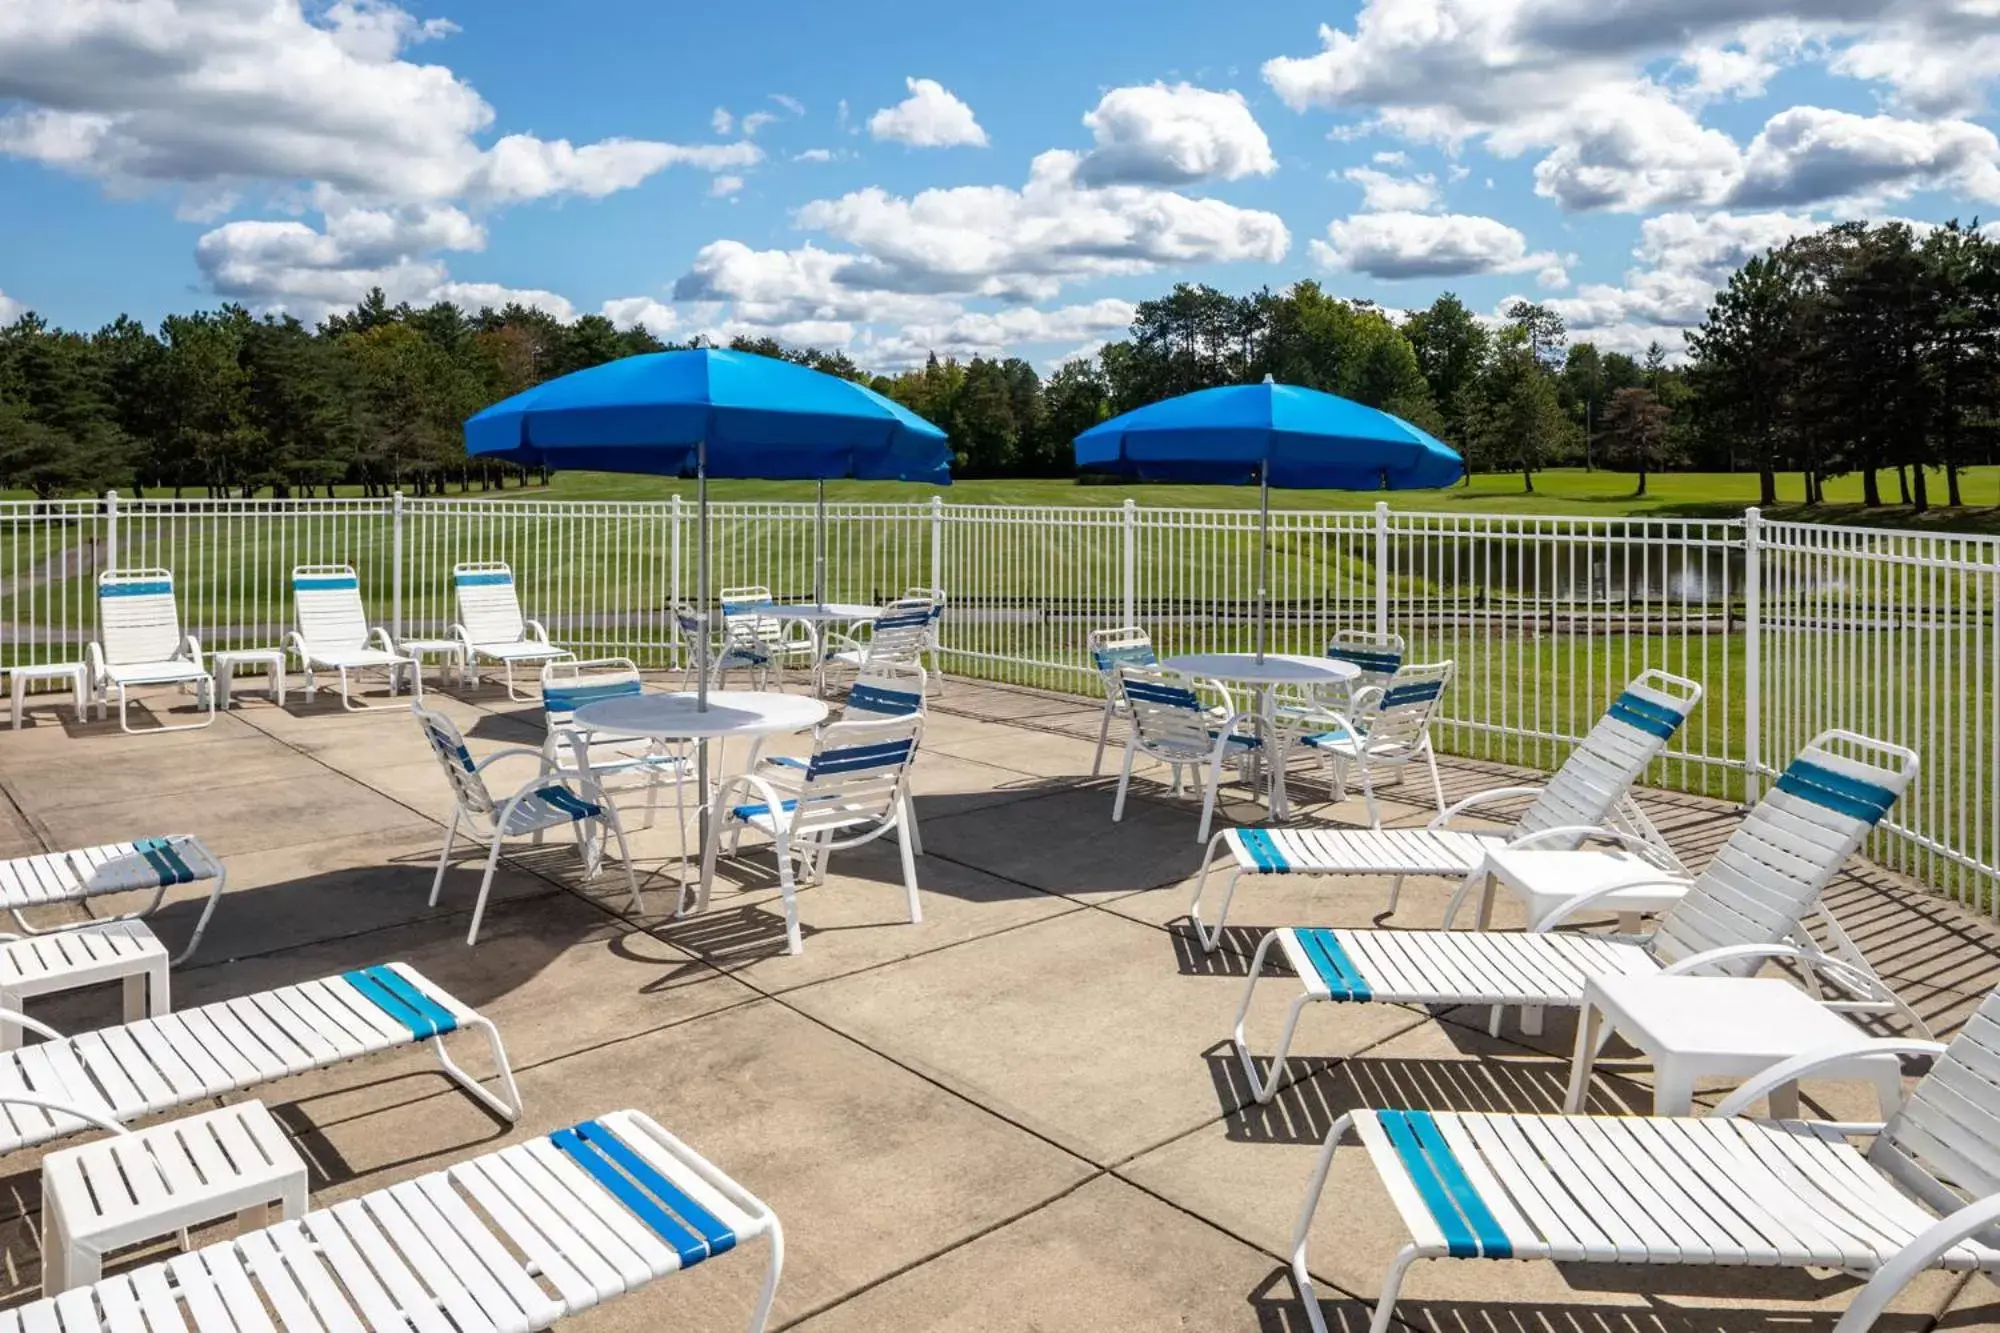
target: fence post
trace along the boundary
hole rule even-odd
[[[1136,598],[1136,542],[1137,508],[1135,499],[1127,498],[1123,503],[1121,559],[1121,625],[1132,626],[1137,625]]]
[[[106,525],[106,556],[108,569],[117,569],[119,560],[119,542],[118,523],[119,517],[118,492],[114,489],[106,492],[104,498]]]
[[[1375,626],[1377,633],[1389,633],[1389,538],[1390,510],[1387,501],[1378,501],[1375,510]]]
[[[930,499],[931,511],[931,529],[929,587],[934,590],[943,589],[943,548],[944,522],[942,497],[934,495]]]
[[[1758,800],[1761,771],[1760,735],[1761,731],[1761,511],[1751,506],[1744,514],[1745,644],[1744,774],[1743,802],[1747,808]]]
[[[398,490],[392,493],[392,594],[391,627],[393,637],[399,644],[404,637],[404,611],[405,495]]]
[[[679,612],[682,599],[682,539],[684,502],[677,491],[671,496],[670,521],[669,591],[670,655],[674,662],[681,662],[683,649]]]

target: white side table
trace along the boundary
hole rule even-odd
[[[1791,1057],[1865,1040],[1867,1034],[1789,982],[1772,977],[1592,976],[1586,984],[1565,1108],[1570,1114],[1580,1110],[1605,1023],[1654,1060],[1656,1115],[1690,1115],[1695,1081],[1703,1077],[1748,1079]],[[1901,1066],[1894,1055],[1873,1055],[1827,1066],[1822,1076],[1875,1081],[1884,1120],[1902,1105]],[[1772,1113],[1784,1119],[1798,1115],[1796,1084],[1771,1093]]]
[[[1629,851],[1596,849],[1496,849],[1488,852],[1485,859],[1485,883],[1478,907],[1478,929],[1488,928],[1495,885],[1506,889],[1523,902],[1531,926],[1555,909],[1584,893],[1607,891],[1592,910],[1619,913],[1619,928],[1629,933],[1640,930],[1640,916],[1667,911],[1686,894],[1690,881]]]
[[[232,678],[237,668],[255,666],[264,668],[268,676],[271,698],[281,708],[285,701],[287,664],[285,650],[274,648],[221,650],[211,653],[212,671],[219,696],[218,707],[225,710],[233,706]]]
[[[305,1164],[262,1103],[253,1100],[50,1153],[43,1163],[43,1289],[48,1297],[98,1280],[106,1253],[237,1214],[245,1225],[262,1225],[269,1204],[278,1203],[286,1220],[303,1215],[308,1200]]]
[[[419,675],[425,658],[434,657],[439,661],[440,682],[445,681],[447,669],[461,687],[466,683],[467,665],[466,646],[462,641],[450,638],[404,638],[397,641],[398,650],[416,661]]]
[[[29,684],[37,681],[48,682],[67,681],[73,697],[79,723],[87,721],[86,711],[89,689],[87,667],[82,661],[20,665],[10,668],[11,682],[12,728],[20,730]]]
[[[23,938],[0,947],[0,1007],[19,1013],[27,999],[122,980],[125,1022],[170,1012],[169,957],[166,949],[144,922],[136,919],[107,922]],[[0,1023],[0,1050],[13,1050],[21,1043],[21,1029],[13,1023]]]

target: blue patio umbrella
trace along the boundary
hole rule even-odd
[[[1103,422],[1074,438],[1075,461],[1080,470],[1111,473],[1141,480],[1260,485],[1261,526],[1256,653],[1264,656],[1268,618],[1269,488],[1370,490],[1439,488],[1453,484],[1464,474],[1460,454],[1400,417],[1331,394],[1275,382],[1267,375],[1262,383],[1211,388],[1154,403]]]
[[[533,467],[689,477],[697,481],[698,519],[697,576],[699,613],[705,628],[709,591],[707,480],[711,477],[819,482],[815,597],[824,601],[824,482],[831,477],[950,484],[948,439],[941,429],[863,385],[773,358],[722,349],[696,349],[633,356],[550,380],[485,409],[464,423],[468,453]],[[708,683],[705,659],[698,673],[698,706],[705,710]]]

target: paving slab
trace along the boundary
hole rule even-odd
[[[1938,1333],[1968,1333],[1973,1329],[1983,1330],[2000,1329],[2000,1286],[1986,1276],[1975,1274],[1965,1278],[1936,1327]]]
[[[957,736],[948,732],[934,735],[927,729],[925,741],[927,749],[979,761],[1035,777],[1081,779],[1089,774],[1094,745],[1079,738],[1020,727],[988,727],[982,732]],[[1122,762],[1122,751],[1117,762],[1107,753],[1106,765],[1115,781],[1118,762]]]
[[[827,1304],[1022,1214],[1070,1190],[1090,1173],[1088,1166],[768,999],[533,1067],[522,1075],[525,1132],[540,1132],[623,1106],[644,1110],[765,1200],[778,1213],[786,1233],[786,1266],[774,1325]],[[309,1152],[333,1185],[316,1196],[321,1201],[357,1193],[494,1146],[492,1122],[454,1092],[385,1111],[342,1117],[303,1107]],[[761,1274],[761,1255],[752,1249],[736,1262],[711,1262],[605,1309],[606,1328],[734,1328],[746,1317]]]
[[[1261,1248],[1289,1255],[1291,1234],[1323,1138],[1341,1114],[1358,1106],[1539,1112],[1559,1110],[1567,1066],[1493,1041],[1468,1049],[1467,1038],[1424,1023],[1282,1090],[1274,1102],[1205,1126],[1120,1168],[1119,1174]],[[1405,1324],[1439,1333],[1464,1333],[1465,1329],[1645,1328],[1658,1318],[1670,1329],[1769,1327],[1768,1320],[1837,1313],[1855,1289],[1852,1280],[1804,1271],[1439,1261],[1412,1266],[1397,1310]],[[1407,1236],[1363,1149],[1337,1151],[1308,1242],[1314,1276],[1335,1289],[1320,1293],[1330,1329],[1364,1330],[1384,1272]],[[1595,1110],[1621,1114],[1642,1112],[1651,1098],[1643,1083],[1599,1080]],[[1950,1295],[1954,1280],[1934,1273],[1913,1286],[1895,1308],[1901,1313],[1936,1315]],[[1263,1294],[1278,1328],[1303,1328],[1288,1278]],[[1234,1084],[1240,1077],[1220,1060],[1214,1078]]]
[[[1102,1176],[1042,1208],[795,1326],[802,1333],[859,1333],[863,1330],[964,1330],[970,1333],[1040,1333],[1059,1329],[1252,1331],[1267,1327],[1250,1296],[1274,1268],[1270,1257],[1118,1180]]]
[[[1149,801],[1129,804],[1122,824],[1112,825],[1108,792],[1067,789],[958,816],[921,821],[926,851],[1083,902],[1098,902],[1137,890],[1182,882],[1199,864],[1202,846],[1194,841],[1196,814]]]
[[[101,756],[72,755],[67,762],[50,761],[1,779],[21,809],[32,817],[192,793],[217,801],[235,799],[221,794],[315,776],[325,771],[309,759],[272,740],[253,734],[220,739],[194,750],[177,746],[178,762],[147,763],[141,755],[127,755],[112,763]]]
[[[1096,910],[1063,916],[788,994],[788,1002],[1098,1163],[1115,1163],[1233,1109],[1204,1075],[1203,1054],[1227,1036],[1242,989],[1233,981],[1173,976],[1171,942],[1164,933]],[[1395,1006],[1356,1006],[1339,1026],[1321,1028],[1294,1072],[1372,1043],[1421,1019]],[[1286,996],[1271,987],[1250,1015],[1254,1029],[1275,1031]]]

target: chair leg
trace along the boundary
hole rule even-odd
[[[906,793],[902,802],[903,836],[897,839],[907,895],[910,920],[912,924],[920,923],[922,919],[915,864],[912,830],[914,826],[910,819],[910,803]]]
[[[1210,842],[1189,908],[1188,914],[1203,952],[1213,952],[1220,942],[1223,924],[1241,869],[1237,869],[1226,885],[1213,929],[1204,928],[1202,921],[1201,905],[1210,874],[1217,860],[1216,851],[1223,846],[1227,833],[1214,835]]]
[[[780,890],[784,909],[787,953],[791,955],[801,954],[803,949],[796,895],[796,880],[793,866],[791,840],[788,834],[780,833],[776,847],[780,880]]]
[[[464,1029],[481,1031],[486,1038],[501,1092],[496,1095],[452,1060],[441,1037],[433,1037],[433,1047],[446,1075],[476,1100],[509,1122],[517,1120],[522,1110],[522,1100],[497,1028],[484,1017],[475,1015],[463,1024]]]
[[[1093,778],[1101,774],[1101,766],[1108,739],[1108,733],[1114,709],[1114,701],[1107,696],[1106,704],[1100,723],[1100,729],[1091,771]]]
[[[496,830],[489,852],[468,932],[467,939],[468,946],[474,945],[483,917],[502,846],[503,840]]]
[[[1360,777],[1363,788],[1364,799],[1370,828],[1379,830],[1381,826],[1379,809],[1373,786],[1370,766],[1364,759],[1359,765]]]
[[[1441,818],[1446,812],[1447,806],[1438,768],[1434,753],[1426,740],[1424,747],[1424,756],[1428,766],[1436,805]]]
[[[781,1276],[784,1256],[782,1228],[777,1218],[772,1216],[768,1238],[770,1248],[765,1278],[748,1326],[748,1333],[764,1333]]]
[[[447,823],[447,833],[436,870],[429,900],[427,905],[434,908],[439,900],[442,884],[454,843],[459,823],[459,814],[456,804]]]
[[[614,809],[607,804],[605,821],[617,843],[621,864],[627,877],[633,915],[643,915],[643,902],[622,825]]]
[[[1114,800],[1112,819],[1114,823],[1122,821],[1131,776],[1136,754],[1134,744],[1128,742],[1121,773]]]
[[[1232,1042],[1254,1097],[1259,1104],[1266,1104],[1274,1097],[1297,1024],[1303,1009],[1313,998],[1310,992],[1302,991],[1289,1007],[1276,1050],[1270,1061],[1268,1083],[1258,1069],[1256,1060],[1249,1050],[1244,1029],[1257,984],[1261,978],[1266,957],[1271,946],[1279,937],[1274,929],[1261,940],[1250,965],[1248,982],[1232,1030]]]

